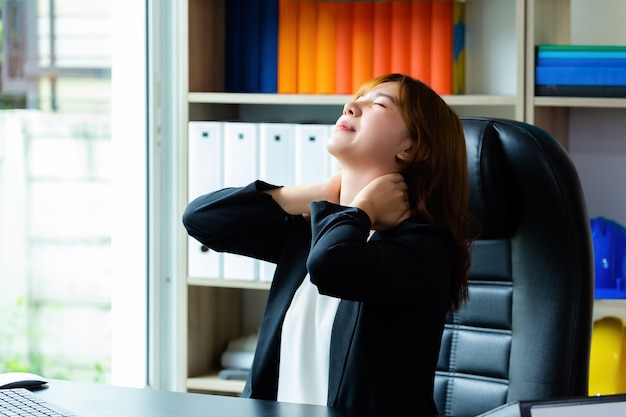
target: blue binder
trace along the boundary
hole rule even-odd
[[[607,219],[603,217],[598,217],[591,220],[591,227],[594,252],[595,284],[595,299],[619,299],[626,298],[626,228],[615,221]]]

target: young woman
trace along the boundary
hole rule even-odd
[[[345,107],[327,143],[327,149],[339,162],[342,170],[334,176],[318,184],[279,187],[258,181],[241,188],[223,189],[198,198],[189,205],[182,220],[190,235],[214,250],[236,253],[278,263],[260,330],[255,357],[243,396],[298,403],[323,404],[343,409],[368,411],[375,415],[431,415],[437,413],[433,398],[434,377],[446,312],[457,309],[467,296],[468,243],[466,236],[468,189],[466,151],[462,126],[457,116],[434,91],[419,81],[400,74],[390,74],[368,81]]]

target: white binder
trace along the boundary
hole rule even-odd
[[[191,201],[204,194],[222,188],[222,155],[223,127],[221,122],[189,122],[188,127],[188,200]],[[193,238],[188,237],[188,276],[196,278],[216,278],[221,276],[221,268],[222,254],[208,249]]]
[[[294,169],[294,137],[295,125],[288,123],[259,123],[259,179],[274,185],[289,185],[293,184]]]
[[[289,185],[293,184],[294,178],[294,167],[295,163],[294,146],[294,139],[295,125],[288,123],[259,123],[259,179],[274,185]],[[276,267],[275,263],[259,261],[259,280],[268,282],[272,280]]]
[[[257,179],[258,173],[258,124],[242,122],[224,122],[224,148],[223,171],[224,187],[239,187],[247,185]],[[257,276],[258,262],[251,258],[233,254],[223,254],[223,278],[228,279],[255,280]]]
[[[257,179],[258,172],[257,159],[258,140],[257,136],[258,124],[254,123],[236,122],[224,122],[224,182],[223,187],[239,187],[244,186]]]
[[[306,184],[316,182],[327,178],[330,171],[330,158],[326,148],[326,143],[330,134],[330,126],[326,124],[296,124],[295,129],[295,174],[294,178],[295,184]]]

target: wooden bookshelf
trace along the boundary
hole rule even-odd
[[[616,317],[622,320],[625,326],[626,324],[626,299],[604,299],[600,300],[595,300],[594,307],[593,317],[593,321],[596,321],[605,317]]]
[[[222,379],[215,373],[199,377],[192,377],[187,379],[187,390],[191,391],[212,393],[239,395],[243,390],[246,381],[234,380],[226,380]]]
[[[467,94],[444,96],[445,100],[462,116],[487,116],[511,118],[535,124],[551,132],[567,147],[571,109],[626,109],[626,99],[563,97],[535,97],[534,92],[535,45],[541,43],[569,43],[571,38],[570,11],[573,0],[467,0]],[[334,123],[349,95],[249,94],[224,92],[224,64],[225,0],[183,0],[179,7],[180,30],[186,32],[180,54],[184,57],[181,104],[187,110],[188,120],[223,120],[262,121],[270,117],[275,121],[294,123],[313,120],[322,123]],[[269,284],[265,282],[230,281],[212,277],[188,278],[184,266],[180,271],[187,285],[187,293],[181,299],[183,316],[178,319],[187,329],[187,356],[183,362],[187,364],[179,379],[187,383],[180,388],[186,390],[237,395],[243,387],[243,381],[223,381],[217,376],[219,357],[229,339],[245,335],[245,331],[256,324],[247,323],[246,303],[242,301],[244,292],[258,293],[261,298],[266,296]],[[597,301],[594,315],[609,314],[626,317],[625,301]],[[182,124],[181,138],[187,138],[186,123]],[[186,237],[181,237],[180,245],[186,248]],[[180,259],[180,265],[186,265],[186,259]],[[187,201],[187,195],[180,195],[181,200]],[[260,320],[260,313],[251,320]]]

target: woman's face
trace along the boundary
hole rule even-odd
[[[396,158],[401,152],[410,149],[412,141],[409,136],[407,128],[398,107],[398,98],[399,86],[398,82],[385,82],[374,87],[356,100],[345,105],[343,113],[335,125],[327,145],[328,151],[337,158],[343,167],[358,167],[362,164],[371,169],[372,164],[390,172],[398,171],[398,162]]]

